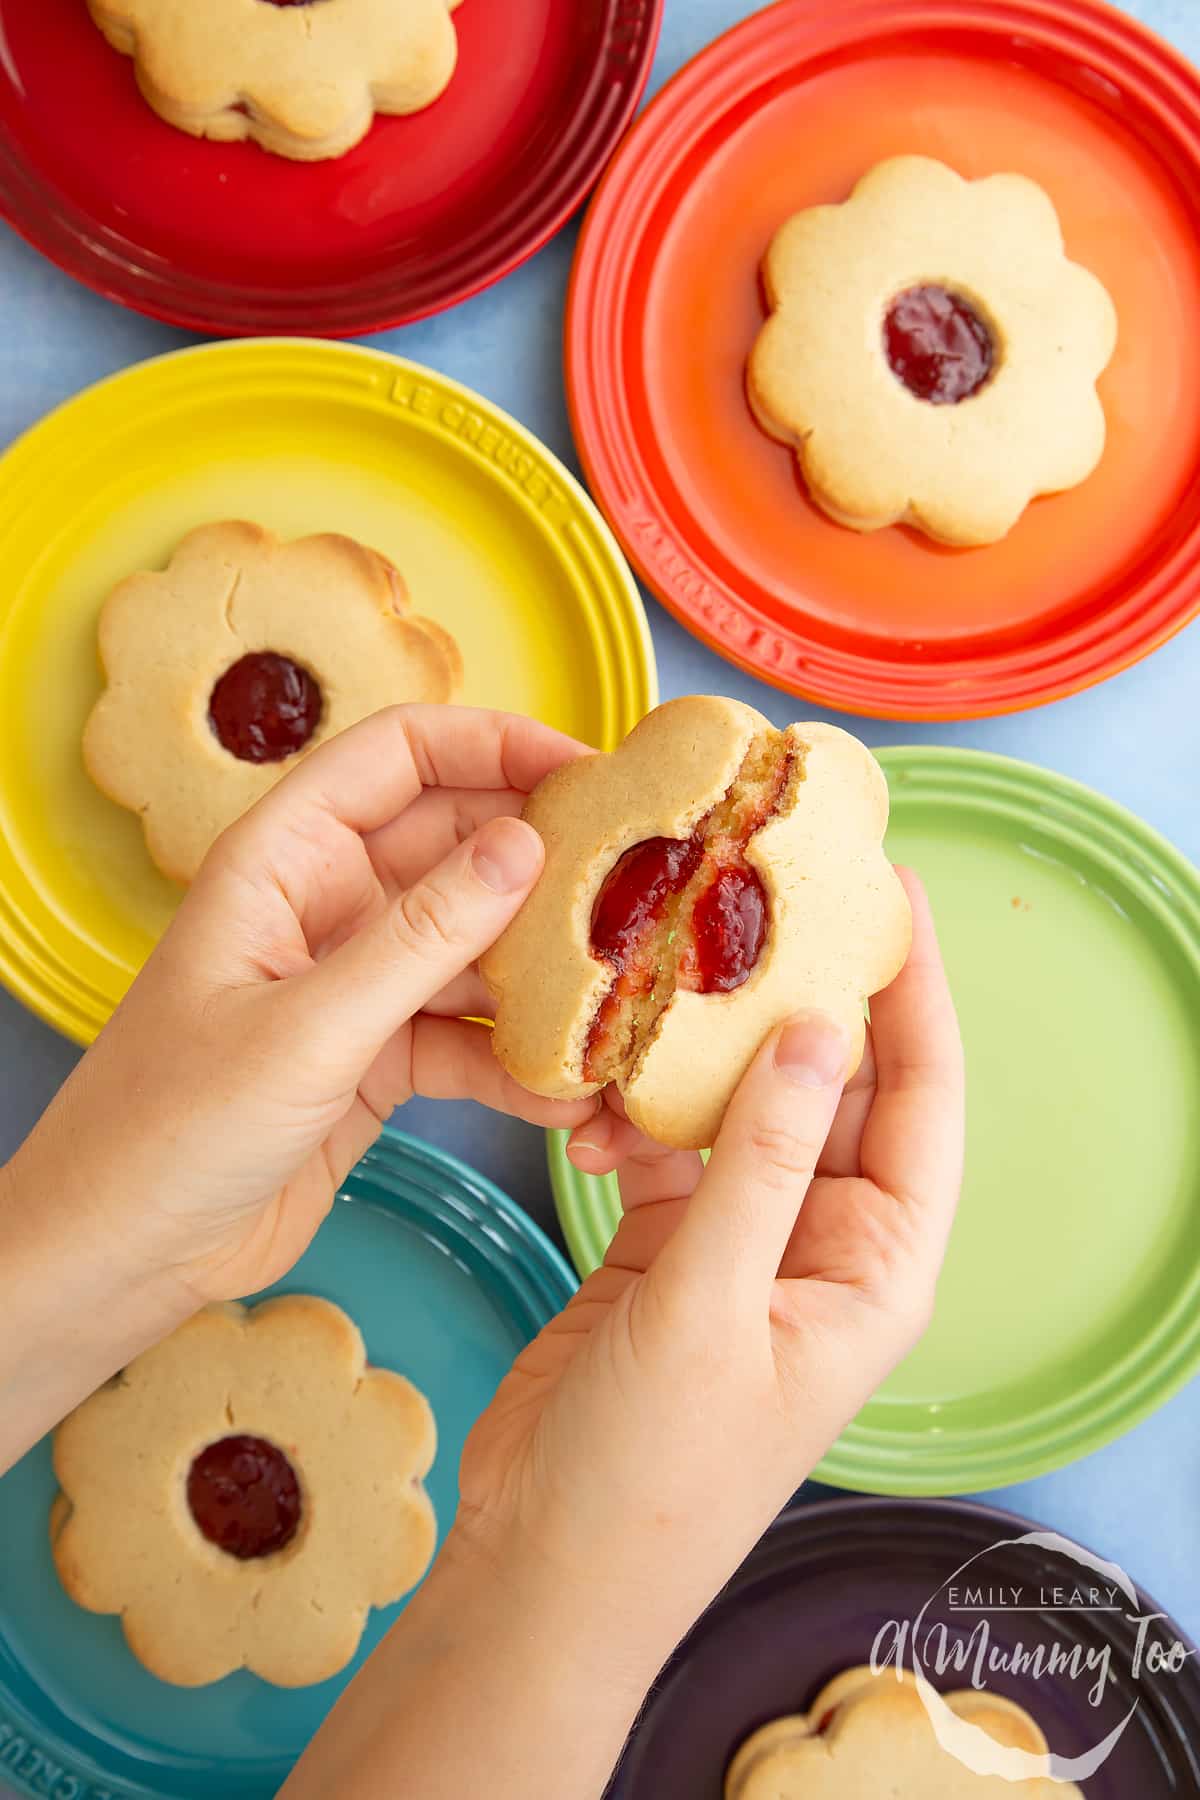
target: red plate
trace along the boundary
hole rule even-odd
[[[626,141],[598,192],[581,239],[567,317],[568,384],[575,434],[590,482],[639,571],[665,604],[706,643],[758,677],[835,708],[874,716],[937,719],[1015,711],[1086,687],[1145,655],[1200,610],[1200,75],[1160,40],[1096,0],[781,0],[711,45],[664,90]],[[833,524],[806,499],[791,453],[757,428],[744,397],[744,363],[763,316],[756,271],[775,228],[796,209],[846,198],[857,177],[882,158],[904,151],[936,155],[970,177],[1015,168],[1041,182],[1059,207],[1069,253],[1101,276],[1119,307],[1122,342],[1101,383],[1110,442],[1097,474],[1072,493],[1036,501],[1004,543],[954,552],[900,527],[864,537]]]
[[[553,235],[594,183],[639,102],[657,39],[663,0],[467,0],[455,14],[461,58],[450,88],[432,108],[411,118],[379,120],[363,143],[340,160],[304,166],[268,155],[251,145],[222,146],[193,139],[162,123],[139,98],[130,60],[108,47],[80,0],[0,0],[0,210],[36,247],[71,274],[111,298],[178,325],[225,334],[292,333],[349,336],[405,323],[455,303],[509,272]]]

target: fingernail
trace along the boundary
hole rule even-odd
[[[845,1033],[835,1020],[820,1011],[797,1016],[786,1025],[777,1041],[774,1058],[776,1067],[792,1082],[810,1088],[824,1088],[844,1079],[848,1061],[848,1045]]]
[[[611,1136],[611,1126],[608,1119],[602,1113],[598,1113],[596,1118],[579,1128],[572,1134],[568,1144],[568,1153],[572,1155],[578,1151],[587,1151],[596,1154],[605,1154],[608,1149]]]
[[[478,879],[497,895],[508,895],[526,887],[538,873],[541,863],[541,844],[532,827],[517,819],[499,817],[481,830],[474,846],[472,864]]]

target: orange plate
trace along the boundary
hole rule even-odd
[[[833,707],[883,717],[949,718],[1019,710],[1097,682],[1145,654],[1200,611],[1200,76],[1158,38],[1093,0],[842,0],[783,0],[721,38],[678,75],[627,140],[595,200],[579,249],[568,317],[568,376],[575,434],[592,486],[643,576],[672,612],[714,648],[760,678]],[[744,395],[745,360],[764,315],[756,271],[773,232],[795,210],[841,199],[876,161],[906,151],[938,156],[969,178],[1014,168],[1044,185],[1061,214],[1069,254],[1100,275],[1118,305],[1122,341],[1101,385],[1110,430],[1101,468],[1074,492],[1036,502],[1005,541],[985,549],[950,551],[903,527],[864,537],[834,525],[807,500],[792,454],[755,426]]]

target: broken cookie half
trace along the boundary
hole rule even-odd
[[[711,1144],[734,1090],[765,1037],[785,1018],[807,1009],[822,1009],[843,1025],[855,1068],[863,1053],[865,1000],[898,974],[908,952],[912,925],[906,896],[882,848],[888,810],[886,782],[872,754],[851,735],[825,724],[796,724],[779,731],[751,707],[718,697],[692,697],[667,703],[648,715],[616,751],[564,765],[540,784],[524,810],[546,844],[546,872],[520,914],[481,964],[496,1004],[495,1052],[504,1067],[526,1087],[547,1097],[578,1098],[616,1081],[633,1122],[662,1144],[696,1149]]]

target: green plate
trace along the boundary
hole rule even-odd
[[[893,795],[890,854],[920,870],[931,893],[964,1030],[969,1074],[968,1163],[962,1203],[929,1335],[834,1445],[816,1475],[843,1488],[894,1495],[934,1495],[1012,1485],[1064,1465],[1114,1439],[1163,1402],[1200,1367],[1200,989],[1200,875],[1171,845],[1127,811],[1085,787],[1021,762],[951,748],[912,748],[881,752]],[[562,1229],[582,1275],[600,1261],[619,1216],[616,1182],[583,1177],[567,1163],[560,1133],[550,1143],[551,1170]]]

